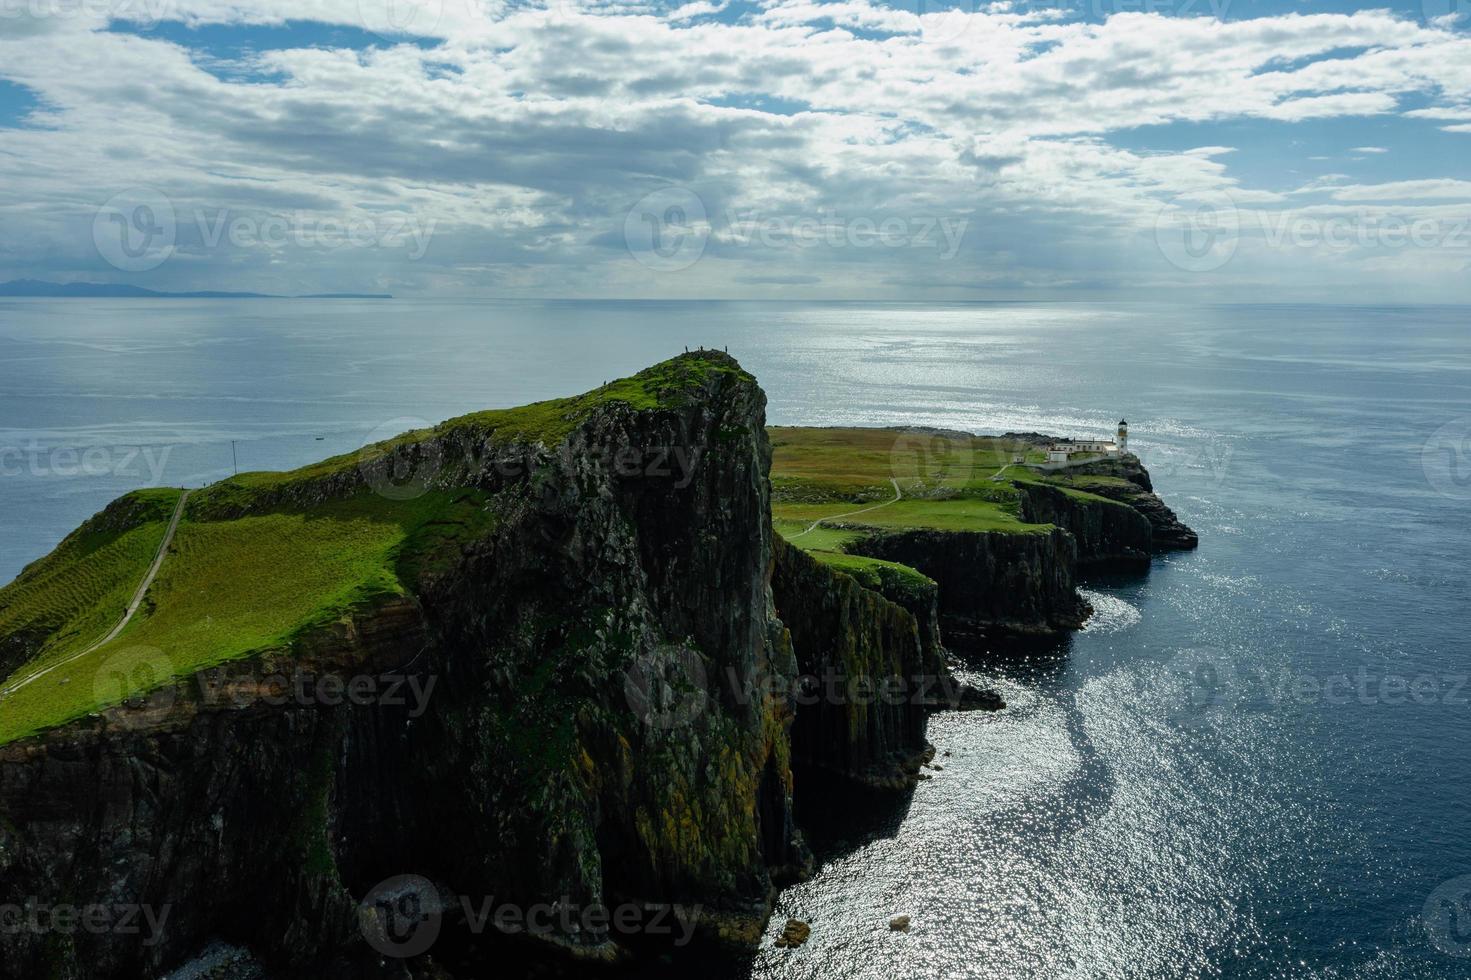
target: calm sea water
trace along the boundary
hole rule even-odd
[[[823,862],[814,879],[783,892],[773,933],[787,914],[812,922],[812,941],[795,952],[765,948],[729,971],[756,977],[1444,978],[1471,975],[1471,877],[1471,799],[1471,573],[1471,312],[1463,308],[1175,307],[1052,305],[485,304],[255,301],[0,301],[0,580],[8,579],[117,494],[139,485],[207,483],[243,469],[288,468],[453,414],[581,391],[695,345],[727,346],[765,385],[772,423],[935,424],[978,431],[1025,429],[1103,435],[1123,415],[1161,493],[1202,536],[1199,552],[1162,558],[1147,577],[1089,583],[1098,618],[1058,653],[984,673],[1013,706],[1001,715],[939,715],[930,729],[944,768],[906,800],[856,808],[822,793],[803,800]],[[910,934],[889,932],[890,915],[913,915]]]

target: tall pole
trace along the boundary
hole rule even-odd
[[[235,475],[238,475],[238,457],[236,449],[236,440],[231,440],[232,454],[232,459]]]

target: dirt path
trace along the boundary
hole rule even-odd
[[[896,479],[891,477],[890,481],[894,488],[895,496],[892,500],[850,512],[825,517],[813,522],[807,529],[793,536],[789,540],[795,540],[808,534],[825,522],[837,520],[866,513],[892,505],[902,499],[902,493]]]
[[[62,667],[81,659],[114,640],[122,633],[140,607],[148,591],[161,568],[180,522],[190,490],[183,490],[163,540],[148,571],[135,592],[120,621],[106,636],[81,651],[43,669],[0,692],[7,695],[23,688],[38,679]]]

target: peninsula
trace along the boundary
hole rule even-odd
[[[80,905],[118,901],[172,910],[168,926],[151,944],[112,932],[78,932],[64,944],[25,930],[0,932],[0,977],[160,975],[220,938],[248,949],[279,975],[376,975],[386,958],[377,910],[384,882],[409,876],[436,895],[493,895],[514,903],[699,908],[691,926],[705,942],[751,945],[761,939],[777,886],[805,875],[811,859],[792,805],[803,773],[814,768],[887,792],[907,792],[930,755],[925,722],[934,710],[1005,709],[997,696],[954,682],[948,652],[1062,633],[1086,620],[1075,578],[1089,567],[1145,568],[1155,551],[1195,545],[1127,452],[1054,471],[1034,466],[1056,441],[1046,436],[981,437],[933,430],[766,428],[764,392],[732,357],[701,350],[582,395],[462,417],[289,473],[247,473],[198,490],[141,490],[115,501],[0,591],[0,892]],[[617,932],[562,927],[494,939],[585,962],[627,955]],[[403,949],[405,976],[440,976],[430,951]]]

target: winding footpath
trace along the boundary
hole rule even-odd
[[[813,522],[809,527],[787,540],[795,540],[810,533],[823,523],[837,520],[873,511],[892,505],[902,499],[902,492],[896,479],[891,477],[890,481],[895,491],[895,498],[882,503],[846,513],[828,516]]]
[[[11,694],[54,671],[86,656],[118,638],[141,606],[146,594],[161,568],[182,517],[190,491],[183,490],[162,542],[147,573],[135,592],[121,619],[106,636],[79,652],[42,669],[0,692],[0,697]]]

